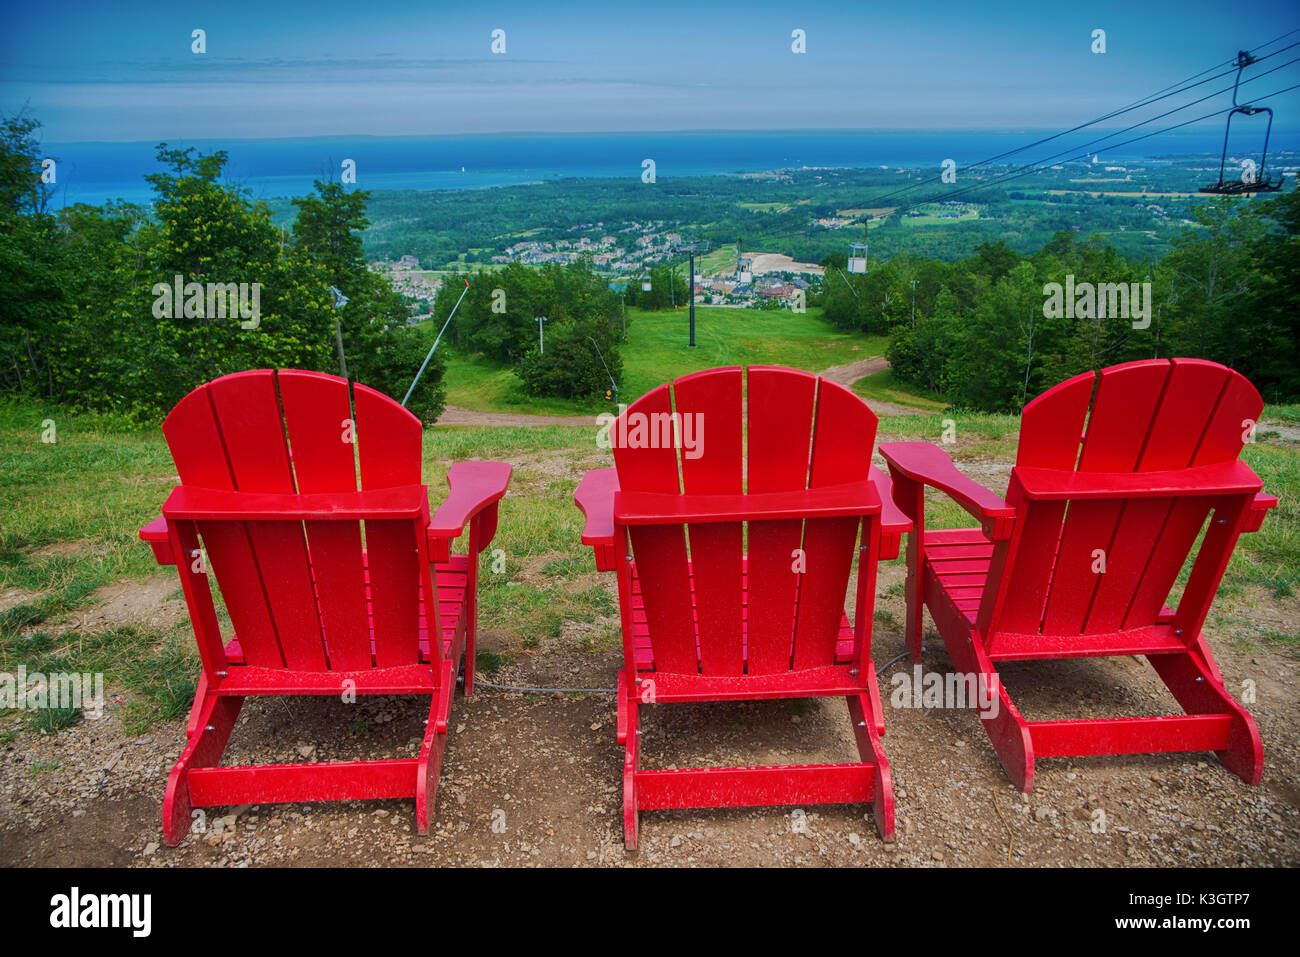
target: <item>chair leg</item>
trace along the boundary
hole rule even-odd
[[[628,851],[635,851],[638,843],[638,831],[639,819],[636,786],[636,776],[639,766],[639,722],[638,703],[635,697],[628,697],[627,702],[625,753],[623,780],[623,803],[625,838],[625,846]]]
[[[965,674],[974,674],[982,688],[996,688],[998,706],[996,712],[989,715],[980,714],[980,720],[1009,778],[1024,794],[1033,791],[1035,771],[1034,751],[1029,724],[1014,705],[994,665],[985,656],[976,636],[964,628],[957,633],[941,629],[949,656],[957,668]]]
[[[905,583],[906,610],[905,637],[910,650],[913,663],[920,663],[922,655],[924,600],[922,592],[922,577],[914,562],[909,562],[909,571]]]
[[[892,842],[895,838],[894,801],[891,773],[881,740],[877,732],[872,697],[860,694],[846,698],[861,761],[874,764],[874,779],[872,809],[879,836],[886,842]]]
[[[196,699],[192,715],[195,731],[189,738],[185,748],[169,775],[165,790],[162,815],[164,839],[169,846],[176,846],[185,838],[191,827],[193,811],[190,799],[188,773],[191,768],[215,767],[219,764],[244,700],[238,697],[220,697],[210,690],[206,682],[202,682],[196,693]]]
[[[921,663],[922,630],[924,610],[924,579],[925,551],[923,543],[925,532],[924,507],[924,488],[922,484],[899,473],[891,465],[892,497],[902,510],[914,523],[913,529],[907,533],[905,553],[907,572],[905,583],[906,617],[905,626],[905,641],[910,651],[914,663]]]
[[[416,794],[417,832],[422,835],[428,834],[436,801],[437,789],[447,734],[427,729],[422,745],[417,773]],[[437,710],[436,697],[431,712]],[[430,725],[435,723],[431,714]]]
[[[874,719],[875,729],[878,736],[883,737],[885,733],[885,719],[883,706],[880,695],[876,668],[873,661],[869,661],[868,666],[870,670],[866,676],[870,704],[871,708],[869,713]]]
[[[1255,720],[1227,691],[1221,680],[1215,680],[1219,672],[1202,638],[1199,643],[1207,659],[1196,653],[1147,656],[1149,661],[1187,714],[1229,714],[1232,720],[1227,749],[1214,752],[1226,768],[1248,784],[1258,784],[1262,776],[1263,764],[1262,742]]]
[[[467,697],[472,696],[475,673],[476,659],[476,627],[472,621],[467,628],[465,650],[464,655],[465,665],[463,694]]]
[[[455,688],[455,671],[453,662],[446,659],[443,663],[442,679],[437,692],[433,695],[418,763],[415,795],[417,818],[417,832],[422,835],[428,833],[436,804],[436,796],[446,742],[451,703]]]
[[[981,673],[981,681],[998,681],[998,709],[996,715],[989,717],[981,716],[980,719],[1006,773],[1019,790],[1029,794],[1034,788],[1035,760],[1031,734],[1028,723],[1014,706],[994,670],[990,673]]]
[[[208,683],[207,674],[204,670],[200,675],[197,683],[194,701],[188,716],[186,733],[188,737],[193,736],[200,726],[201,713],[203,705],[207,697]]]

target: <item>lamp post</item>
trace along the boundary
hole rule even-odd
[[[544,354],[544,343],[543,324],[547,321],[547,317],[535,317],[535,321],[538,323],[539,329],[539,354]]]

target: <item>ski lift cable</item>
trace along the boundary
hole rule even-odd
[[[1113,144],[1112,148],[1128,145],[1208,119],[1224,115],[1234,109],[1231,107],[1207,113],[1198,117],[1132,138],[1121,143]],[[1035,166],[1031,168],[1025,167],[1020,171],[1006,174],[996,180],[972,185],[947,195],[948,198],[986,187],[1002,181],[1019,178],[1047,167]],[[1265,99],[1300,89],[1300,83],[1264,95],[1261,99]],[[1064,162],[1086,158],[1091,151],[1086,150]],[[926,205],[931,200],[915,203],[899,211],[906,211],[921,205]]]
[[[1235,85],[1231,88],[1227,87],[1127,127],[1104,135],[1079,146],[1059,152],[1043,159],[1025,165],[1044,167],[1058,161],[1060,157],[1077,149],[1085,149],[1089,151],[1107,140],[1142,127],[1222,94],[1237,89]],[[1252,82],[1300,61],[1299,56],[1246,80],[1242,84]],[[1002,175],[979,185],[991,185],[1007,174]],[[1107,148],[1114,148],[1115,144]]]
[[[468,291],[469,287],[469,280],[464,280],[465,286],[455,305],[448,316],[437,336],[434,343],[417,373],[400,404],[404,407],[414,391],[427,366],[434,354],[442,337]]]
[[[1089,122],[1019,148],[973,164],[967,164],[966,169],[976,167],[1033,147],[1095,124],[1192,89],[1232,73],[1237,69],[1237,57],[1232,57],[1194,75],[1139,99],[1130,104]],[[1254,62],[1260,62],[1300,45],[1300,41],[1295,41],[1285,47],[1263,56],[1256,57]],[[1300,31],[1296,28],[1257,47],[1257,51]],[[1207,73],[1225,66],[1230,67],[1214,76],[1198,79]]]
[[[1198,117],[1138,136],[1117,144],[1113,144],[1112,148],[1128,145],[1208,119],[1225,115],[1234,109],[1230,107],[1204,114]],[[1042,171],[1047,166],[1036,166],[1030,165],[1001,176],[994,180],[975,184],[946,195],[945,199],[969,193],[976,190]],[[912,204],[899,210],[902,213],[938,200],[929,200]],[[1275,96],[1300,88],[1300,83],[1271,93],[1266,96]],[[1086,158],[1092,150],[1087,150],[1061,162],[1068,162]]]
[[[1190,90],[1219,78],[1232,74],[1236,69],[1236,57],[1220,63],[1118,109],[1089,121],[1022,146],[965,166],[968,170],[989,164],[1124,114]],[[883,195],[872,198],[872,202],[879,202],[931,183],[941,181],[941,177],[935,176],[908,185]],[[1261,62],[1299,45],[1300,41],[1296,41],[1283,48],[1257,58],[1255,62]],[[1271,40],[1256,49],[1271,45],[1299,31],[1298,28]],[[1226,66],[1231,67],[1213,76],[1200,79],[1205,74]]]
[[[1300,33],[1300,26],[1286,33],[1254,48],[1255,52],[1257,52],[1296,33]]]
[[[966,164],[964,169],[969,170],[983,166],[1028,150],[1043,144],[1124,114],[1144,106],[1150,105],[1219,78],[1230,75],[1235,72],[1232,68],[1187,86],[1180,85],[1202,75],[1197,74],[1172,86],[1180,87],[1169,92],[1156,91],[1164,95],[1153,94],[1129,105],[1068,129],[971,164]],[[932,176],[877,197],[873,197],[872,202],[879,202],[931,183],[941,181],[941,176]],[[1211,70],[1217,69],[1226,64],[1216,64]]]
[[[1055,163],[1068,162],[1085,157],[1104,141],[1133,130],[1226,92],[1228,88],[1216,92],[1126,128],[1095,139],[1071,150],[1062,151],[993,178],[956,191],[945,193],[941,196],[911,204],[896,211],[905,212],[918,206],[963,194],[975,189],[995,185],[1011,178],[1015,178],[1027,172],[1040,171]],[[1251,82],[1300,61],[1299,56],[1243,82]],[[1083,149],[1084,153],[1067,159],[1060,159],[1075,149]],[[1137,141],[1131,140],[1124,143],[1111,144],[1107,147],[1111,149]],[[1188,124],[1180,124],[1166,129],[1175,129]],[[1220,113],[1229,112],[1237,107],[1230,107]],[[1261,100],[1278,94],[1266,94]],[[1206,116],[1220,115],[1217,113]]]
[[[591,341],[602,364],[611,383],[611,390],[616,397],[618,391],[618,387],[605,361],[597,343],[593,337],[589,336],[586,338]]]
[[[839,274],[845,284],[853,295],[855,299],[860,299],[857,292],[844,274],[842,270],[838,269],[838,267],[833,267],[838,275]]]

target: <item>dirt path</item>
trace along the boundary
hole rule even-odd
[[[821,371],[820,376],[851,389],[853,383],[865,377],[889,369],[888,360],[882,356],[839,366],[833,366]],[[891,402],[873,399],[863,399],[877,416],[916,414],[922,410]]]
[[[521,413],[492,413],[475,411],[448,404],[435,424],[439,426],[535,427],[542,426],[588,426],[594,424],[594,416],[552,416]],[[819,373],[826,379],[848,387],[861,378],[889,368],[888,361],[883,357],[875,357],[848,364],[830,367]],[[914,414],[919,410],[887,401],[866,399],[867,404],[878,416]]]
[[[846,387],[850,387],[856,380],[889,368],[888,360],[882,356],[857,361],[849,364],[830,367],[821,371],[821,376]]]

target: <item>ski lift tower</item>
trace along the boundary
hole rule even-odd
[[[703,254],[709,251],[709,244],[705,241],[677,244],[678,251],[686,251],[689,255],[689,268],[690,272],[689,295],[689,346],[694,348],[696,344],[695,339],[695,257],[697,253]]]
[[[742,245],[740,241],[737,242],[737,261],[735,277],[736,284],[743,285],[752,283],[752,259],[743,256],[742,249]]]

